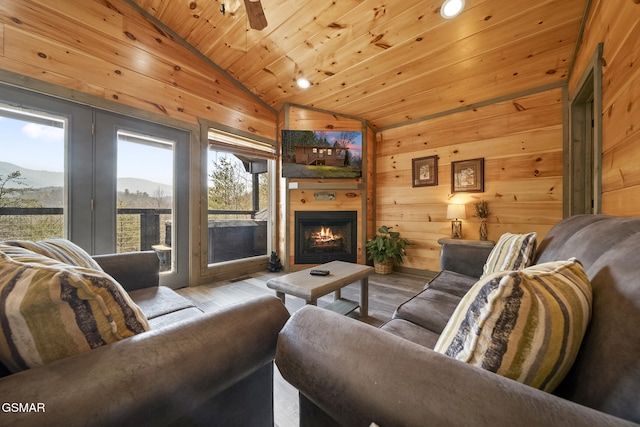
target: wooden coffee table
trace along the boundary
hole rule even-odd
[[[340,261],[333,261],[313,268],[309,268],[275,278],[270,279],[267,283],[268,287],[275,290],[277,295],[284,303],[286,294],[304,299],[309,305],[317,305],[317,299],[334,291],[334,302],[325,308],[344,314],[347,314],[359,307],[360,317],[368,317],[368,275],[374,270],[370,266]],[[360,281],[360,299],[359,303],[341,298],[341,290],[344,286]],[[316,276],[309,274],[312,269],[329,270],[330,274],[326,276]]]

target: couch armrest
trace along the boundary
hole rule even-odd
[[[144,251],[140,252],[136,252],[116,254],[98,255],[92,256],[103,269],[107,273],[119,282],[123,286],[126,291],[130,291],[159,285],[159,259],[157,255],[154,251]]]
[[[290,315],[278,298],[266,296],[148,332],[37,368],[25,371],[0,379],[0,394],[5,402],[44,403],[45,413],[1,413],[0,418],[3,425],[96,426],[134,425],[138,426],[167,425],[185,414],[203,405],[213,397],[272,362],[274,356],[278,333]]]
[[[458,361],[358,321],[315,307],[306,306],[294,314],[280,333],[276,355],[276,364],[284,378],[299,390],[301,394],[342,425],[367,426],[374,422],[382,426],[464,426],[551,426],[632,425],[623,420],[574,403]],[[301,426],[312,424],[314,420],[301,419]]]
[[[473,277],[478,278],[482,275],[484,265],[493,247],[491,244],[462,241],[458,242],[449,242],[442,243],[440,262],[441,270],[447,270]]]

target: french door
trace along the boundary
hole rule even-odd
[[[163,285],[177,287],[188,285],[188,273],[189,149],[189,132],[103,111],[95,111],[95,126],[94,185],[92,205],[94,218],[92,230],[95,253],[131,252],[141,250],[154,250],[160,255],[162,272],[161,279]]]
[[[16,136],[0,148],[0,182],[15,177],[6,184],[8,191],[0,204],[0,231],[2,239],[13,238],[37,239],[51,237],[66,237],[93,254],[155,250],[159,255],[162,265],[161,284],[173,287],[188,285],[189,132],[10,87],[0,86],[0,132],[7,135],[13,132]],[[31,225],[21,228],[15,225],[28,216],[38,217],[27,220]],[[60,219],[43,221],[44,216]]]

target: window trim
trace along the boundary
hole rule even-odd
[[[189,230],[189,221],[191,208],[189,190],[190,186],[189,167],[190,136],[188,131],[122,114],[97,110],[95,138],[102,137],[105,143],[108,139],[107,135],[112,135],[113,144],[99,144],[96,148],[96,158],[101,161],[108,160],[108,165],[99,165],[96,160],[96,167],[101,167],[101,175],[105,176],[107,183],[96,181],[94,193],[97,205],[113,205],[106,210],[93,212],[101,215],[100,223],[109,224],[96,237],[96,241],[106,242],[100,247],[96,246],[96,253],[113,252],[111,246],[115,247],[115,234],[117,202],[117,134],[121,131],[128,131],[139,134],[155,136],[173,141],[173,208],[173,221],[175,225],[172,229],[172,249],[171,254],[175,267],[172,271],[160,273],[160,284],[174,288],[188,286],[190,282],[190,250],[191,234]],[[108,191],[100,191],[103,187]]]
[[[276,141],[234,129],[224,125],[201,118],[200,123],[201,130],[200,135],[200,181],[201,185],[200,198],[200,227],[199,239],[200,243],[199,258],[199,280],[201,284],[213,281],[229,279],[252,272],[266,269],[269,261],[269,253],[277,247],[275,233],[276,209],[276,195],[277,145]],[[215,138],[217,145],[224,149],[242,154],[265,158],[272,164],[268,167],[270,196],[268,202],[269,218],[267,224],[267,233],[270,237],[267,242],[267,254],[236,260],[227,261],[214,264],[208,264],[208,229],[207,225],[208,217],[208,181],[207,173],[210,130],[213,130],[215,135],[225,135],[230,139],[236,138],[243,143],[233,144],[229,139]],[[258,148],[252,150],[245,145],[255,140]]]
[[[186,170],[179,172],[193,182],[199,172],[193,172],[194,166],[192,154],[196,152],[200,142],[199,127],[183,122],[79,92],[66,90],[61,93],[59,87],[51,84],[21,77],[14,81],[12,74],[0,70],[0,85],[2,102],[13,107],[50,114],[56,117],[63,117],[67,120],[68,130],[66,137],[67,152],[65,160],[67,164],[66,169],[73,166],[73,173],[65,173],[65,193],[67,210],[65,214],[65,237],[77,244],[91,254],[95,253],[93,236],[94,222],[91,203],[87,203],[85,198],[77,197],[78,194],[94,195],[93,165],[81,160],[94,157],[93,130],[94,115],[97,111],[116,114],[138,121],[171,128],[187,133],[185,148],[187,156],[185,160]],[[191,286],[196,280],[194,274],[193,246],[197,244],[196,233],[191,225],[198,211],[193,209],[196,191],[193,185],[187,185],[188,190],[182,192],[185,198],[185,210],[181,215],[186,216],[186,226],[183,242],[186,247],[182,276],[179,282],[171,286]],[[25,80],[34,87],[24,87]],[[84,142],[73,144],[69,142],[74,140]]]

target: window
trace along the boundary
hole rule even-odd
[[[2,157],[0,164],[0,207],[2,211],[0,218],[0,240],[16,239],[33,240],[64,236],[65,174],[65,146],[67,122],[65,118],[34,110],[29,110],[0,103],[0,129],[3,136],[0,140],[0,150]]]
[[[52,237],[64,237],[74,242],[91,254],[155,250],[163,263],[164,271],[160,278],[161,284],[175,288],[189,284],[189,156],[190,135],[187,131],[97,109],[11,87],[0,86],[0,127],[3,137],[0,142],[0,239],[39,240]]]
[[[117,135],[117,200],[116,253],[139,251],[141,248],[157,250],[161,259],[161,267],[163,271],[171,269],[170,253],[171,249],[173,217],[173,178],[174,141],[123,130],[118,130]]]
[[[173,287],[185,286],[189,281],[189,166],[189,133],[182,130],[105,111],[98,111],[95,115],[95,187],[93,199],[95,228],[93,232],[95,253],[127,252],[153,250],[158,254],[161,264],[161,284]]]
[[[271,172],[274,165],[275,151],[273,146],[212,129],[209,134],[207,158],[207,241],[207,264],[214,264],[267,255],[270,250],[269,230],[272,212],[270,205],[270,198],[272,181]]]

